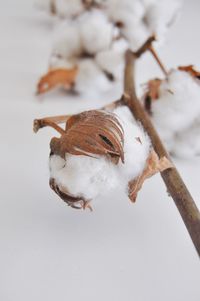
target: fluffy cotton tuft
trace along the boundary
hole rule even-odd
[[[109,22],[104,13],[99,10],[94,10],[87,12],[80,17],[82,18],[79,18],[79,24],[82,42],[84,48],[86,52],[90,54],[94,54],[100,51],[107,49],[111,46],[112,39],[114,31],[112,24]]]
[[[114,112],[117,116],[124,130],[124,147],[125,163],[121,163],[115,165],[107,159],[103,157],[97,158],[92,158],[84,156],[75,156],[68,154],[66,154],[65,160],[58,156],[54,155],[50,157],[50,177],[55,179],[57,185],[64,187],[70,193],[76,196],[80,196],[89,199],[93,199],[100,195],[104,195],[113,189],[119,186],[123,188],[125,192],[127,192],[128,182],[138,176],[143,171],[150,149],[150,142],[148,138],[141,127],[136,123],[127,107],[119,107]],[[137,140],[139,136],[141,142]]]
[[[172,22],[176,14],[179,7],[180,0],[113,0],[84,1],[80,0],[41,0],[41,3],[55,14],[65,19],[59,22],[54,34],[54,41],[50,59],[50,69],[55,68],[72,68],[77,67],[79,70],[76,85],[77,91],[82,92],[86,91],[89,86],[91,90],[95,91],[97,86],[98,92],[104,92],[110,89],[110,81],[121,79],[123,73],[124,53],[128,47],[135,51],[143,44],[150,35],[156,34],[160,41],[164,36],[168,27]],[[91,59],[86,61],[86,57]],[[96,79],[92,78],[97,75]]]
[[[120,51],[112,49],[108,50],[107,50],[99,52],[95,57],[95,61],[100,68],[104,71],[110,74],[115,78],[113,79],[121,79],[121,78],[123,74],[123,69],[124,65],[123,63],[124,57],[124,53]]]
[[[75,84],[75,87],[74,87],[77,92],[85,94],[89,94],[93,92],[94,90],[100,92],[106,91],[110,89],[111,87],[111,83],[108,79],[104,73],[95,62],[93,59],[80,59],[80,60],[78,64],[79,69]]]
[[[152,119],[160,135],[167,147],[169,151],[177,155],[186,157],[188,153],[194,154],[198,153],[200,150],[198,141],[196,144],[198,129],[200,129],[199,123],[200,109],[200,83],[185,71],[173,70],[168,77],[161,85],[159,90],[160,96],[152,105]],[[183,146],[191,148],[190,152],[179,149]],[[192,151],[192,145],[196,145]]]
[[[54,39],[52,53],[54,55],[56,55],[62,58],[67,59],[71,58],[76,57],[81,53],[82,49],[81,38],[79,28],[77,23],[73,20],[67,20],[69,21],[64,21],[59,24],[54,33]]]

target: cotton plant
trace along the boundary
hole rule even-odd
[[[40,81],[38,85],[38,93],[44,93],[59,85],[66,89],[83,92],[82,88],[97,90],[97,82],[105,87],[105,78],[111,83],[116,80],[120,73],[116,68],[124,64],[124,72],[123,76],[124,88],[122,98],[103,108],[81,112],[72,116],[66,115],[35,119],[33,128],[35,132],[46,126],[52,127],[59,133],[59,137],[53,137],[50,142],[49,170],[50,176],[49,184],[52,190],[70,207],[78,209],[92,209],[94,200],[101,196],[101,198],[110,191],[114,191],[120,186],[131,201],[135,202],[138,193],[146,179],[159,172],[166,186],[168,193],[173,199],[184,222],[199,255],[200,255],[200,214],[193,199],[169,155],[165,147],[172,153],[184,155],[193,155],[199,153],[199,144],[196,140],[200,123],[198,95],[199,91],[199,73],[191,66],[185,66],[168,72],[159,59],[152,44],[155,39],[153,33],[157,35],[159,42],[163,39],[168,26],[173,22],[179,5],[178,1],[157,1],[151,0],[129,1],[48,1],[48,6],[53,14],[64,19],[50,58],[49,71]],[[133,74],[133,68],[137,59],[146,51],[150,51],[164,72],[165,78],[148,81],[143,107],[137,96]],[[66,4],[60,11],[59,3]],[[187,146],[192,143],[193,150]],[[60,123],[64,123],[64,127],[60,127]],[[165,146],[162,141],[164,138]]]
[[[120,82],[122,72],[124,65],[124,53],[129,48],[133,50],[137,49],[152,33],[156,33],[158,42],[163,40],[168,27],[176,17],[180,2],[177,0],[172,2],[170,6],[167,0],[157,1],[128,0],[122,1],[117,0],[99,1],[71,1],[63,0],[45,2],[50,6],[53,2],[56,9],[56,14],[61,17],[60,11],[63,11],[62,21],[59,21],[54,32],[54,40],[49,61],[49,70],[39,81],[37,87],[37,93],[41,94],[59,86],[67,90],[72,90],[81,93],[86,93],[90,90],[100,91],[107,91],[113,87],[113,82]]]
[[[153,122],[167,148],[170,153],[176,156],[186,158],[192,157],[200,155],[200,144],[199,142],[200,128],[200,74],[192,65],[188,66],[183,66],[170,70],[165,78],[152,80],[148,83],[148,87],[145,96],[146,107],[149,111]],[[152,101],[150,107],[148,108],[149,101]]]

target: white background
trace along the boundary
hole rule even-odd
[[[129,301],[167,301],[171,300],[180,301],[200,301],[200,270],[198,257],[172,199],[167,196],[165,188],[159,174],[146,182],[135,205],[130,204],[128,198],[118,192],[94,203],[94,213],[71,210],[48,188],[48,164],[49,140],[55,133],[50,129],[44,129],[36,135],[32,132],[32,122],[35,117],[60,114],[69,114],[93,107],[99,107],[112,100],[115,96],[106,95],[99,97],[75,99],[59,91],[38,99],[34,95],[36,82],[40,75],[46,71],[52,34],[53,25],[49,18],[45,17],[34,10],[32,1],[24,0],[0,0],[0,97],[1,101],[0,118],[0,183],[1,187],[0,206],[0,301],[53,301],[57,300],[84,301],[102,300]],[[199,37],[200,19],[200,1],[185,1],[181,16],[168,35],[165,46],[159,52],[167,67],[193,63],[200,68],[200,41]],[[200,208],[199,180],[200,176],[200,159],[192,159],[188,161],[175,160],[178,167],[195,200]],[[138,82],[144,83],[149,76],[161,74],[150,55],[145,55],[138,65]]]

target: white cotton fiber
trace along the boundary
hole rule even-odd
[[[88,58],[84,59],[80,59],[78,63],[78,67],[79,67],[75,85],[76,92],[77,91],[81,93],[88,94],[91,92],[97,91],[101,91],[101,92],[109,90],[110,87],[111,89],[111,83],[107,78],[103,72],[95,62],[93,59],[89,59]]]
[[[67,20],[69,21],[64,21],[59,24],[55,30],[54,35],[54,40],[52,52],[55,56],[55,54],[67,59],[71,57],[75,57],[79,55],[81,53],[82,49],[80,33],[78,25],[74,20]]]
[[[198,81],[194,79],[191,75],[184,71],[174,70],[169,74],[168,79],[161,84],[159,92],[160,94],[159,98],[153,102],[152,107],[152,118],[155,125],[157,129],[168,149],[171,152],[177,153],[178,145],[183,144],[183,140],[185,135],[185,143],[189,139],[190,131],[193,127],[193,133],[196,133],[196,129],[194,129],[196,122],[194,121],[199,119],[200,113],[200,85]],[[192,132],[191,133],[191,137],[193,137]]]
[[[111,23],[109,22],[104,13],[99,10],[91,10],[93,11],[89,11],[82,15],[79,19],[79,25],[81,36],[82,43],[85,51],[90,54],[95,54],[96,52],[104,50],[109,48],[111,45],[114,29]]]
[[[113,189],[119,186],[123,188],[127,193],[128,182],[138,176],[143,171],[150,148],[150,143],[148,138],[141,127],[136,123],[127,107],[119,107],[114,112],[117,116],[124,130],[124,147],[125,163],[114,164],[104,157],[96,158],[92,158],[84,156],[77,156],[66,154],[65,160],[56,155],[50,156],[50,177],[54,178],[59,187],[63,187],[70,193],[76,196],[81,196],[87,199],[93,199],[100,195],[104,195]],[[137,140],[140,138],[141,142]]]
[[[153,1],[150,3],[146,3],[146,13],[144,18],[147,26],[152,33],[156,33],[156,35],[158,40],[163,40],[165,36],[169,26],[172,24],[176,17],[180,8],[180,1],[178,0],[161,0],[159,1]]]
[[[95,61],[100,68],[105,71],[113,75],[115,79],[121,79],[122,75],[123,75],[124,59],[124,52],[119,51],[111,49],[109,50],[105,50],[98,53],[97,54],[95,57]]]
[[[112,21],[121,24],[121,33],[128,41],[132,50],[135,50],[143,44],[147,38],[154,33],[159,41],[164,39],[166,33],[168,28],[174,21],[180,6],[180,0],[156,0],[152,1],[134,0],[123,0],[125,1],[117,0],[109,0],[108,5],[107,12]]]

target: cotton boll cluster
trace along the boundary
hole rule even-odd
[[[49,89],[38,90],[38,94],[46,92],[58,86],[67,87],[78,92],[84,93],[93,90],[100,92],[104,92],[110,89],[114,81],[118,81],[122,78],[124,62],[124,53],[127,48],[134,50],[138,49],[150,35],[154,34],[163,37],[168,26],[173,19],[178,9],[179,0],[168,1],[146,0],[103,0],[96,1],[88,0],[83,1],[59,0],[51,0],[51,5],[59,16],[63,13],[64,21],[59,22],[54,34],[54,40],[49,67],[50,70],[58,68],[65,69],[70,69],[77,68],[77,77],[71,80],[71,85],[60,83],[58,79],[54,85],[50,85],[49,82],[44,82],[44,75],[42,78],[42,86],[52,87]],[[48,74],[45,78],[49,79]],[[37,86],[41,87],[40,82]]]
[[[54,41],[51,55],[49,65],[50,70],[59,68],[68,69],[77,67],[78,69],[77,76],[73,85],[73,89],[81,93],[86,93],[94,89],[100,92],[106,91],[110,89],[114,81],[122,77],[124,53],[126,45],[123,41],[115,39],[116,33],[112,25],[105,15],[99,10],[94,9],[91,11],[83,14],[75,20],[66,20],[60,23],[54,33]]]
[[[159,97],[152,104],[152,119],[162,139],[171,153],[178,156],[187,157],[196,155],[200,153],[200,146],[198,136],[200,132],[200,90],[200,81],[187,72],[178,70],[172,70],[167,79],[162,82],[159,89]]]
[[[100,195],[104,195],[119,186],[127,193],[128,189],[128,182],[141,174],[145,166],[150,150],[150,142],[143,129],[136,123],[127,107],[121,107],[114,110],[114,112],[123,128],[124,132],[124,163],[120,162],[116,165],[106,158],[102,156],[97,158],[93,158],[81,155],[82,156],[76,156],[66,153],[64,159],[56,155],[52,155],[50,158],[50,177],[56,181],[57,185],[72,195],[85,198],[85,199],[90,200],[95,198]]]

